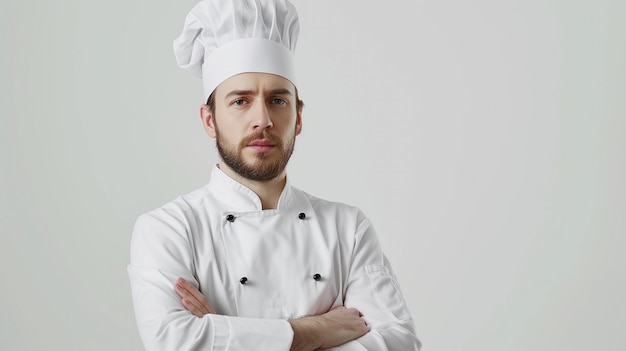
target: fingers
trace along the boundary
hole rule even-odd
[[[334,309],[324,314],[319,316],[320,325],[324,328],[322,335],[323,339],[320,349],[324,349],[331,348],[357,338],[369,332],[370,328],[362,317],[361,312],[353,308],[347,308],[342,306]]]
[[[203,308],[202,304],[198,300],[193,294],[193,289],[189,288],[189,283],[181,278],[179,278],[175,284],[174,289],[177,295],[181,298],[181,302],[184,307],[190,312],[197,317],[202,317],[206,312]]]
[[[344,321],[346,328],[352,328],[353,331],[360,336],[368,332],[370,328],[362,317],[363,316],[360,311],[354,308],[350,308],[342,307],[342,313],[346,313],[344,314],[350,318]]]
[[[174,285],[174,289],[176,293],[181,299],[182,306],[198,318],[210,313],[216,313],[215,309],[210,304],[205,296],[193,285],[182,278],[179,278]]]
[[[362,313],[358,310],[354,308],[348,308],[344,306],[339,306],[330,311],[336,314],[345,314],[349,316],[359,317],[359,318],[363,317]]]
[[[181,299],[182,306],[190,312],[190,313],[199,318],[201,318],[206,314],[204,310],[202,310],[202,308],[195,304],[190,300],[184,299],[185,298]]]

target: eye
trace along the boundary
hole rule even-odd
[[[283,105],[287,104],[287,101],[285,99],[279,98],[273,98],[272,101],[273,104],[279,105]]]
[[[243,99],[236,99],[238,100],[234,100],[231,104],[237,106],[243,106],[241,105],[245,104],[245,100]]]

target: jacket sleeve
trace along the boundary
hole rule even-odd
[[[421,344],[416,335],[413,321],[395,275],[389,262],[382,250],[376,233],[370,221],[365,217],[360,223],[356,232],[354,248],[351,258],[345,293],[344,306],[351,308],[355,308],[360,311],[371,330],[360,338],[332,349],[336,351],[355,351],[359,350],[394,351],[398,350],[407,351],[417,351],[421,348]]]
[[[201,318],[196,317],[185,309],[174,291],[174,284],[177,278],[181,277],[197,285],[194,275],[193,255],[186,225],[183,221],[174,216],[148,214],[139,217],[135,223],[131,243],[130,263],[128,270],[137,324],[145,349],[149,351],[166,350],[195,350],[214,351],[265,350],[288,351],[293,340],[293,331],[288,321],[279,319],[258,319],[209,314]]]

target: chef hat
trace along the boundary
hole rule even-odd
[[[187,15],[182,33],[173,43],[177,64],[198,76],[202,77],[205,97],[209,96],[220,83],[232,76],[246,72],[272,73],[288,79],[295,85],[294,53],[299,31],[298,15],[294,6],[287,0],[201,0]]]

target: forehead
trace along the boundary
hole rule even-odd
[[[295,93],[295,86],[288,80],[280,76],[268,73],[242,73],[231,77],[222,82],[216,89],[215,94],[218,96],[224,96],[234,91],[245,91],[257,93],[280,90],[289,91],[293,96]]]

